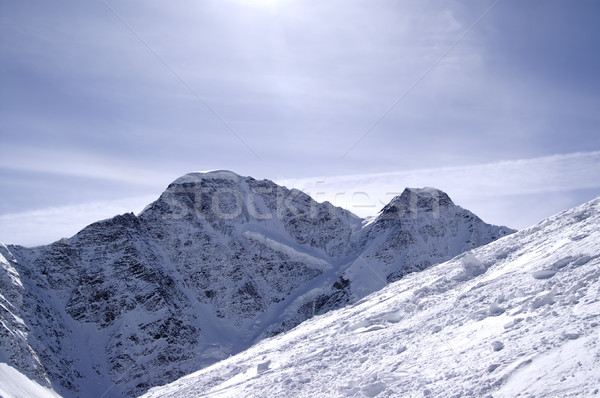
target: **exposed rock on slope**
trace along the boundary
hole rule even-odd
[[[506,228],[488,225],[469,212],[454,205],[442,191],[408,189],[384,208],[376,220],[363,227],[363,220],[327,202],[319,204],[300,191],[278,186],[271,181],[242,177],[227,171],[188,174],[173,182],[161,196],[138,215],[126,214],[92,224],[71,238],[40,247],[0,246],[0,303],[0,358],[42,385],[51,386],[65,396],[133,396],[239,352],[265,336],[284,331],[315,315],[350,303],[411,271],[420,270],[514,231]]]

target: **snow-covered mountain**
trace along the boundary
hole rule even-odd
[[[532,227],[460,255],[449,261],[416,273],[411,274],[352,305],[311,319],[289,332],[262,341],[248,350],[168,385],[150,390],[145,398],[230,397],[410,397],[460,397],[464,396],[489,397],[570,397],[597,396],[600,392],[600,233],[600,198],[550,218]]]
[[[188,174],[171,183],[164,193],[138,215],[126,214],[92,224],[74,236],[36,249],[0,244],[0,362],[4,362],[41,385],[52,388],[65,396],[134,396],[236,354],[264,338],[287,330],[316,315],[352,303],[413,271],[421,270],[515,231],[486,224],[471,213],[453,204],[446,194],[434,189],[408,189],[386,206],[374,220],[366,221],[328,203],[318,203],[302,192],[226,171]]]

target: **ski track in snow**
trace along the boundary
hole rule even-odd
[[[599,394],[600,376],[600,198],[548,219],[535,226],[504,238],[421,272],[411,274],[351,306],[313,318],[285,334],[264,340],[245,351],[168,385],[150,390],[144,397],[150,398],[167,397],[367,397],[428,396],[451,397],[474,396],[513,397],[518,396],[553,397],[595,396]]]

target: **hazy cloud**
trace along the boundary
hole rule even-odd
[[[312,175],[380,175],[355,179],[339,189],[381,192],[396,191],[406,185],[435,185],[446,190],[459,204],[481,206],[488,220],[518,226],[567,204],[586,199],[595,191],[581,181],[596,177],[583,167],[566,175],[543,165],[537,168],[513,161],[600,150],[600,96],[600,56],[596,48],[600,30],[597,17],[600,6],[596,1],[499,2],[345,157],[341,157],[393,103],[473,24],[494,1],[390,1],[220,0],[164,2],[153,0],[106,0],[136,35],[101,2],[43,1],[0,2],[0,117],[2,198],[0,214],[19,214],[38,209],[148,195],[160,191],[180,174],[199,169],[230,169],[240,174],[275,180],[299,180]],[[191,87],[251,147],[251,152],[186,86]],[[555,188],[546,198],[535,181],[550,181]],[[163,64],[163,60],[184,80],[185,85]],[[484,201],[482,192],[500,193]],[[536,211],[524,210],[531,203]]]

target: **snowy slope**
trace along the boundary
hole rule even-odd
[[[12,367],[4,363],[0,363],[0,397],[7,398],[59,398],[60,396],[50,389],[41,386],[37,383],[31,380],[21,373]]]
[[[43,386],[52,387],[66,397],[87,396],[121,397],[138,395],[155,386],[162,385],[242,351],[267,336],[286,331],[309,318],[353,302],[410,272],[423,269],[514,231],[488,224],[456,205],[441,191],[408,189],[385,208],[377,218],[369,223],[327,202],[319,203],[300,191],[222,170],[205,173],[190,173],[174,181],[159,198],[138,215],[125,214],[90,225],[71,238],[36,248],[0,245],[0,362],[6,362]]]
[[[287,333],[262,341],[250,349],[166,386],[153,389],[145,397],[305,397],[348,396],[357,397],[436,396],[443,397],[476,396],[511,397],[517,396],[558,397],[594,396],[599,393],[600,376],[600,198],[555,216],[535,226],[458,256],[449,261],[418,273],[411,274],[351,306],[311,319]]]

